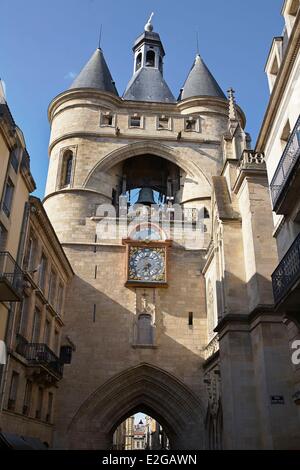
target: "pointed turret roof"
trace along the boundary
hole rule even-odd
[[[103,54],[102,49],[98,48],[96,50],[89,60],[83,68],[70,87],[70,89],[79,88],[93,88],[98,90],[112,93],[118,96],[118,93]]]
[[[197,54],[194,63],[186,80],[180,94],[179,100],[181,100],[195,96],[208,96],[215,97],[226,98],[222,90],[213,76],[202,59],[199,54]]]
[[[172,103],[176,101],[173,95],[159,70],[154,68],[144,68],[144,67],[134,74],[125,91],[123,97],[125,100],[129,100],[153,102],[161,102]]]

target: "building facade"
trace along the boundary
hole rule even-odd
[[[0,102],[0,183],[1,199],[0,222],[0,330],[1,352],[0,397],[0,446],[24,449],[41,448],[52,445],[55,399],[57,387],[63,373],[63,363],[69,362],[72,346],[66,337],[62,336],[64,298],[67,285],[73,274],[72,270],[50,223],[40,200],[29,195],[36,187],[30,171],[30,162],[23,134],[16,125],[8,106],[1,86]]]
[[[64,299],[67,286],[73,274],[70,266],[50,223],[40,199],[30,196],[29,201],[29,217],[27,225],[23,258],[21,264],[24,282],[23,283],[22,300],[10,322],[6,338],[9,353],[3,387],[3,398],[1,418],[1,425],[4,432],[16,436],[22,436],[30,443],[43,443],[48,447],[53,446],[53,430],[55,422],[55,404],[57,389],[63,376],[64,364],[70,363],[70,358],[73,347],[68,338],[63,335],[62,331],[64,324]]]
[[[296,404],[293,399],[293,367],[288,346],[288,332],[281,313],[274,305],[271,275],[278,263],[264,149],[251,150],[250,136],[245,132],[245,115],[236,103],[232,88],[226,97],[201,57],[197,55],[177,100],[163,78],[165,50],[150,20],[134,44],[134,71],[123,97],[119,96],[101,49],[97,49],[69,89],[54,98],[49,107],[49,118],[51,127],[49,168],[44,206],[75,273],[66,300],[65,332],[76,347],[73,364],[67,371],[57,395],[58,418],[54,445],[59,448],[111,449],[115,429],[127,417],[139,411],[151,416],[162,424],[172,449],[295,449],[300,447],[299,420]]]
[[[296,404],[300,404],[300,369],[297,352],[297,346],[300,339],[299,322],[299,312],[300,300],[299,296],[300,262],[299,247],[300,239],[299,210],[300,206],[299,189],[300,135],[300,55],[299,51],[300,41],[300,8],[299,0],[285,0],[282,10],[285,26],[282,36],[274,37],[265,69],[267,73],[271,95],[256,146],[258,150],[265,154],[273,213],[273,234],[276,240],[279,262],[272,276],[274,297],[275,304],[277,311],[282,313],[288,332],[289,347],[291,356],[295,353],[293,361],[293,399]],[[299,414],[299,405],[297,409]]]

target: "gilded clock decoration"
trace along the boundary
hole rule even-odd
[[[158,247],[149,247],[131,246],[129,252],[128,281],[155,282],[165,282],[165,249]]]

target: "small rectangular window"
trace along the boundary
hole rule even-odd
[[[44,391],[42,387],[39,387],[38,390],[37,404],[35,417],[37,418],[35,419],[41,419],[42,413],[43,401],[43,397]]]
[[[27,271],[34,269],[35,254],[36,242],[35,238],[31,235],[30,236],[26,250],[24,259],[23,264],[23,268],[26,272]]]
[[[7,217],[9,217],[11,212],[12,202],[13,200],[14,186],[12,182],[9,177],[9,179],[7,181],[5,189],[4,197],[3,202],[3,210]]]
[[[41,311],[37,308],[36,307],[34,314],[33,324],[32,333],[32,338],[31,342],[34,343],[39,343],[40,334],[41,326]]]
[[[10,388],[8,402],[8,409],[13,411],[15,409],[17,397],[19,380],[19,375],[17,372],[13,371],[12,374]]]
[[[130,127],[134,127],[139,128],[141,127],[141,118],[142,117],[138,116],[135,115],[130,117]]]
[[[16,173],[18,172],[19,162],[18,150],[16,149],[15,149],[11,152],[10,157],[10,163],[12,167]]]
[[[165,116],[162,116],[158,118],[158,129],[162,129],[169,130],[170,118]]]
[[[6,242],[7,238],[7,231],[4,226],[0,223],[0,251],[5,251]]]
[[[47,408],[46,421],[47,423],[51,423],[52,419],[52,415],[53,401],[53,394],[54,393],[50,392],[48,394],[48,403]]]
[[[57,279],[56,273],[52,270],[51,269],[49,285],[48,300],[51,305],[54,306],[55,300],[56,289]]]
[[[45,286],[46,273],[47,267],[47,259],[44,254],[42,254],[39,269],[39,287],[43,290]]]
[[[104,126],[109,126],[109,127],[113,126],[113,115],[109,114],[102,114],[101,117],[101,125]]]
[[[64,293],[64,288],[62,284],[60,282],[58,288],[57,303],[56,310],[59,315],[62,315],[63,297]]]
[[[54,346],[53,350],[56,355],[58,355],[59,351],[59,347],[60,335],[58,330],[55,330],[54,339]]]
[[[189,312],[188,320],[188,324],[189,326],[193,326],[193,312]]]
[[[192,117],[191,117],[185,120],[185,131],[197,131],[197,119]]]
[[[32,393],[32,382],[29,380],[27,380],[26,385],[24,398],[23,409],[23,413],[26,417],[27,416],[30,414],[30,408]]]
[[[22,303],[19,314],[17,326],[16,331],[18,334],[26,338],[27,332],[28,319],[29,307],[30,298],[26,296],[24,296],[22,302]]]
[[[50,345],[51,327],[51,323],[49,319],[46,319],[44,333],[44,343],[48,346]]]

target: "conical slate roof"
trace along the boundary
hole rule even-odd
[[[196,96],[208,96],[215,97],[226,98],[222,90],[211,73],[202,59],[198,53],[188,76],[185,82],[179,98],[181,100],[191,97]]]
[[[173,103],[176,101],[173,95],[159,70],[155,68],[150,68],[142,67],[139,71],[135,73],[128,84],[123,96],[125,100],[156,102]]]
[[[110,72],[105,60],[102,50],[98,48],[87,63],[83,68],[70,87],[70,89],[79,88],[93,88],[98,90],[112,93],[118,96],[118,93],[113,80]]]

